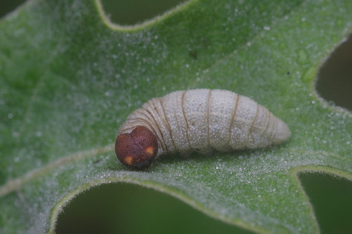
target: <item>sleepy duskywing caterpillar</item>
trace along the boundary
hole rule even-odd
[[[186,155],[193,151],[197,151],[206,154],[211,154],[213,149],[226,152],[241,149],[254,149],[282,143],[290,137],[290,131],[288,127],[283,121],[276,117],[264,107],[247,97],[239,95],[233,92],[222,90],[196,89],[197,90],[179,91],[173,92],[161,98],[155,98],[149,101],[129,115],[125,123],[119,128],[115,146],[115,152],[121,163],[130,168],[139,169],[147,168],[158,157],[163,154],[177,152]]]

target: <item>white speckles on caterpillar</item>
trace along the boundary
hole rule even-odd
[[[241,149],[249,149],[260,148],[282,143],[290,138],[290,131],[288,127],[283,121],[276,117],[264,107],[258,104],[251,99],[226,90],[195,89],[186,91],[177,91],[160,98],[154,98],[129,115],[125,123],[119,128],[115,146],[115,151],[118,158],[126,167],[137,169],[148,168],[152,162],[162,154],[178,152],[182,154],[188,154],[193,151],[198,151],[205,154],[210,154],[213,149],[226,152]]]

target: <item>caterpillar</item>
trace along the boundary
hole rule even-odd
[[[179,153],[188,156],[193,150],[208,155],[214,150],[226,152],[242,149],[252,149],[265,147],[282,143],[290,137],[290,131],[287,125],[280,119],[276,117],[264,107],[249,98],[230,91],[222,90],[197,89],[184,91],[175,91],[163,97],[152,99],[130,114],[124,124],[119,128],[115,146],[116,155],[120,162],[129,168],[142,169],[149,167],[156,158],[167,153]]]

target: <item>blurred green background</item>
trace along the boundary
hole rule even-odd
[[[105,185],[94,188],[78,196],[67,206],[59,217],[57,229],[57,233],[162,233],[251,233],[234,226],[216,220],[192,208],[188,205],[168,195],[139,186],[121,183]],[[313,205],[322,233],[352,233],[352,202],[351,198],[352,190],[352,185],[350,181],[329,175],[318,173],[306,173],[300,175],[301,182]],[[352,39],[339,45],[322,67],[319,73],[316,84],[317,92],[332,105],[343,107],[352,110]],[[103,7],[108,17],[112,22],[122,25],[133,25],[153,18],[185,1],[176,0],[102,0]],[[0,19],[26,1],[21,0],[0,0]]]

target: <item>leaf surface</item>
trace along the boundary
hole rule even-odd
[[[187,2],[166,14],[140,26],[127,28],[112,25],[105,19],[99,2],[78,0],[45,1],[33,0],[0,21],[0,221],[0,233],[38,233],[54,231],[58,214],[65,204],[76,195],[90,187],[105,183],[126,182],[147,186],[172,195],[211,216],[253,231],[263,233],[318,233],[319,229],[312,207],[299,182],[296,174],[305,171],[318,171],[330,173],[352,179],[352,113],[330,106],[318,97],[314,89],[314,82],[319,66],[338,43],[345,38],[352,27],[352,1],[235,1],[223,0]],[[246,150],[229,153],[216,152],[211,158],[197,154],[187,158],[168,155],[160,159],[148,171],[129,171],[117,162],[113,147],[117,130],[129,113],[153,97],[161,97],[172,91],[194,88],[228,89],[253,99],[289,124],[292,134],[291,139],[283,145],[261,150]]]

